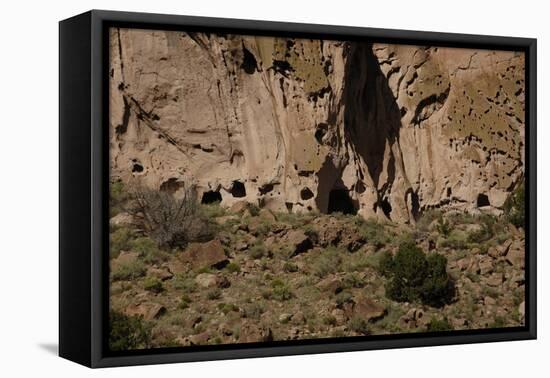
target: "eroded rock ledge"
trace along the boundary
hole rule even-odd
[[[399,222],[412,222],[424,210],[437,207],[456,207],[474,211],[480,207],[498,211],[508,194],[524,176],[524,55],[512,52],[277,38],[121,29],[112,29],[110,42],[110,139],[112,176],[127,182],[136,179],[149,186],[176,193],[189,183],[195,185],[203,202],[220,201],[226,207],[245,200],[273,210],[299,212],[317,210],[324,213],[335,211],[386,218]]]

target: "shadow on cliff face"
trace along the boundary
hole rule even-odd
[[[364,160],[371,178],[377,189],[378,197],[377,203],[373,204],[374,210],[380,207],[386,216],[390,218],[391,207],[387,195],[395,178],[395,157],[390,149],[389,154],[389,160],[387,166],[387,181],[380,184],[380,177],[384,167],[384,157],[386,148],[391,148],[398,141],[401,124],[401,114],[386,77],[381,70],[379,63],[372,50],[372,43],[350,43],[346,68],[344,102],[345,106],[344,123],[345,137],[353,147],[354,151]]]

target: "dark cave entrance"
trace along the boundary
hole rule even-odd
[[[327,213],[341,212],[341,213],[349,215],[353,215],[357,214],[357,210],[352,200],[349,195],[347,190],[343,189],[332,189],[329,195],[328,208]]]
[[[486,194],[480,193],[477,198],[477,207],[479,207],[490,206],[490,202],[488,197]]]
[[[210,204],[222,201],[222,197],[219,191],[207,191],[203,193],[201,201],[201,204]]]
[[[246,189],[244,183],[243,183],[239,181],[234,181],[231,188],[231,192],[232,196],[237,198],[241,198],[246,196]]]

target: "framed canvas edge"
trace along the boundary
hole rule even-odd
[[[92,10],[90,14],[91,20],[91,130],[90,134],[92,155],[91,174],[92,178],[91,199],[92,226],[91,233],[91,322],[90,329],[92,342],[90,367],[105,367],[228,359],[307,354],[461,344],[536,339],[536,301],[536,90],[536,39],[524,38],[366,28],[263,21],[258,21],[170,15]],[[108,159],[104,159],[107,146],[105,135],[108,116],[104,110],[105,74],[104,46],[105,42],[104,26],[110,22],[159,25],[188,26],[210,28],[226,28],[254,32],[266,31],[295,33],[339,35],[343,37],[376,38],[414,44],[419,42],[460,47],[476,47],[491,46],[495,48],[522,49],[526,54],[526,82],[528,86],[526,137],[528,144],[526,151],[526,172],[528,191],[528,244],[526,248],[526,267],[529,273],[526,283],[526,326],[519,329],[470,334],[455,334],[411,337],[383,340],[351,340],[347,342],[329,342],[307,345],[291,345],[250,347],[244,344],[233,349],[168,353],[156,353],[122,356],[108,356],[105,352],[103,330],[107,300],[104,282],[105,273],[104,248],[105,213],[108,209],[105,172],[108,168]]]

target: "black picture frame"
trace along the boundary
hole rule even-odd
[[[102,367],[304,354],[519,340],[536,339],[536,297],[536,39],[365,28],[213,18],[93,10],[60,22],[59,27],[59,131],[60,176],[59,209],[60,213],[59,236],[59,356],[90,367]],[[141,28],[171,30],[186,30],[333,39],[382,41],[388,43],[498,49],[524,51],[526,55],[526,125],[525,140],[526,218],[526,314],[525,327],[358,337],[194,347],[151,349],[113,354],[105,347],[108,309],[108,165],[108,140],[107,29],[113,25]]]

